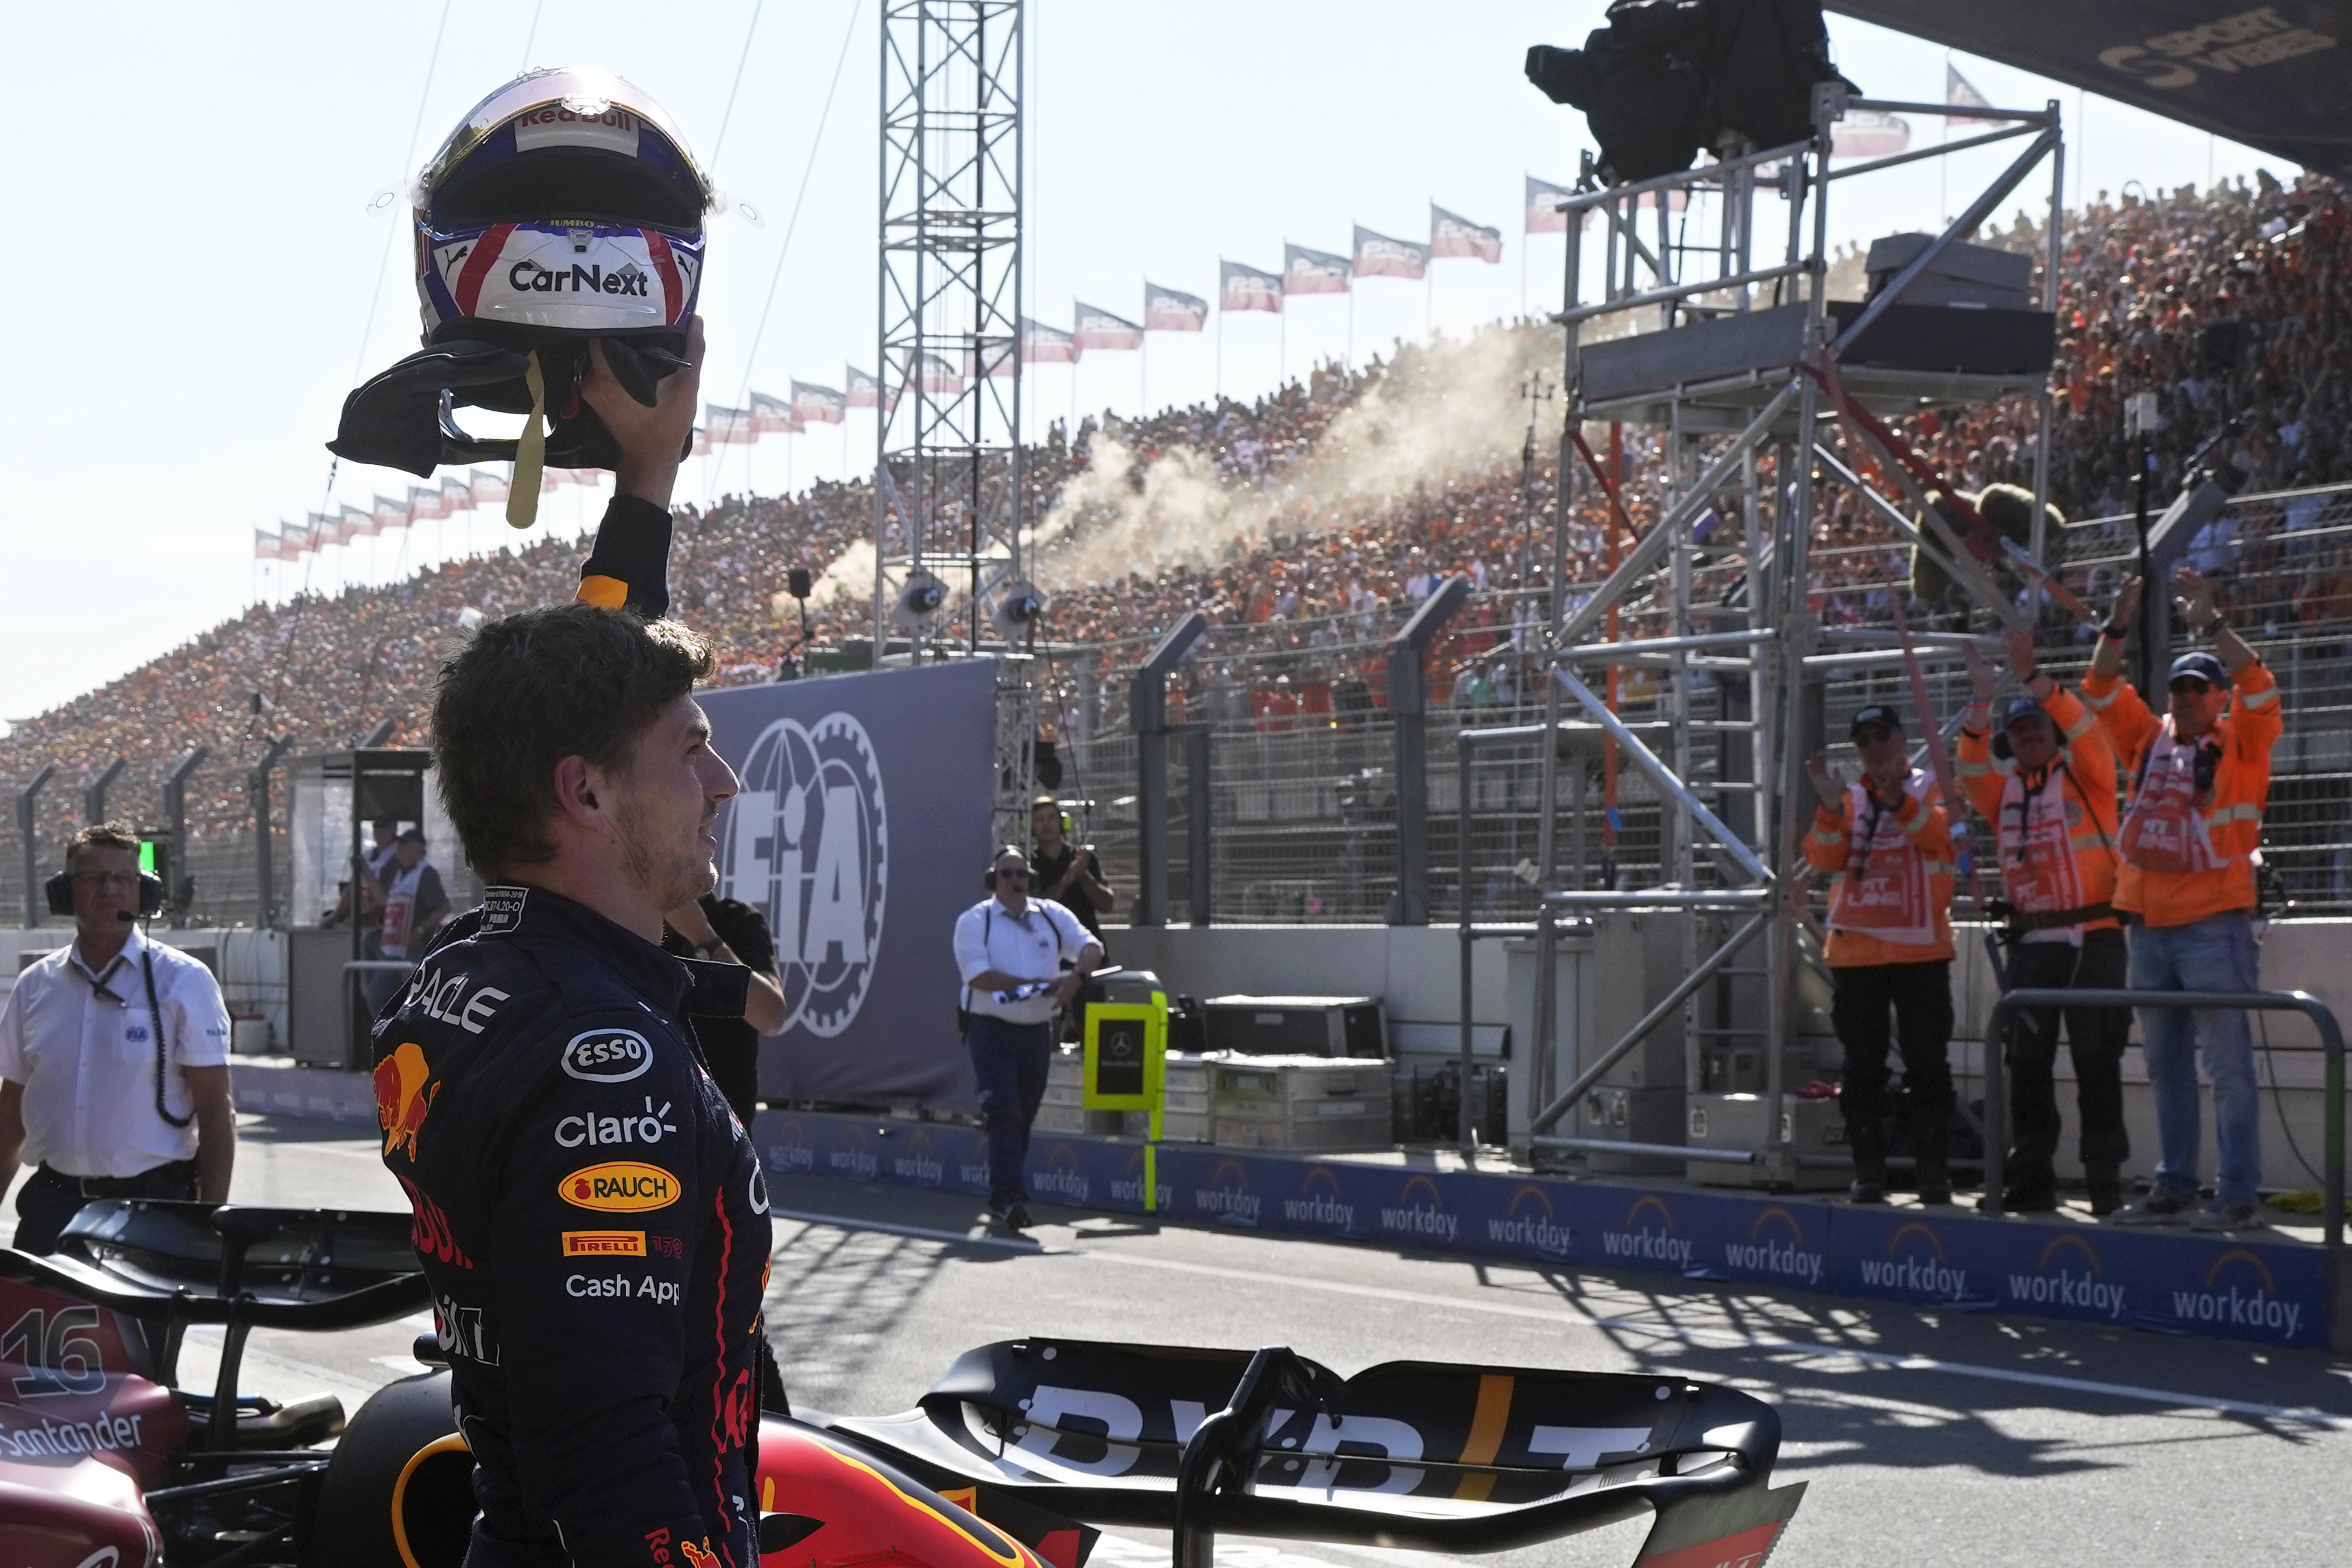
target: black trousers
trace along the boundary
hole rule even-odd
[[[17,1250],[37,1255],[53,1254],[62,1230],[87,1202],[102,1197],[146,1197],[193,1200],[197,1197],[198,1166],[194,1160],[168,1163],[127,1178],[76,1178],[41,1164],[19,1190],[16,1204],[18,1221],[12,1245]]]
[[[1885,1182],[1885,1122],[1888,1112],[1889,1046],[1899,1047],[1910,1108],[1909,1132],[1922,1182],[1941,1182],[1946,1165],[1954,1094],[1948,1053],[1954,1019],[1948,960],[1833,967],[1832,1022],[1846,1056],[1840,1101],[1859,1180],[1880,1185]]]
[[[1042,1103],[1054,1049],[1052,1024],[1015,1024],[990,1015],[973,1014],[965,1040],[971,1057],[989,1148],[991,1207],[1002,1210],[1026,1200],[1025,1166],[1032,1124]]]
[[[2051,1182],[2062,1129],[2053,1074],[2061,1014],[2076,1077],[2080,1159],[2086,1166],[2118,1166],[2129,1155],[2124,1123],[2119,1068],[2130,1030],[2130,1011],[2125,1008],[2032,1008],[2016,1020],[2005,1047],[2012,1133],[2008,1160],[2008,1180],[2017,1185]],[[2007,977],[2010,988],[2122,988],[2127,982],[2127,944],[2123,929],[2088,930],[2079,949],[2068,943],[2018,943],[2008,949]]]

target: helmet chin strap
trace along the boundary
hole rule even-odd
[[[506,521],[516,529],[528,529],[535,521],[546,448],[546,430],[543,423],[546,402],[545,382],[538,350],[531,350],[528,358],[524,377],[532,404],[517,445],[513,472],[505,510]]]

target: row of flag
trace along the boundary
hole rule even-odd
[[[256,559],[293,561],[331,546],[346,546],[420,522],[443,518],[474,508],[503,505],[509,494],[509,479],[499,471],[476,468],[463,477],[446,477],[437,486],[411,486],[405,497],[376,497],[369,509],[345,505],[334,513],[310,513],[305,521],[255,530],[254,553]],[[595,483],[592,477],[576,476],[571,470],[546,469],[544,489],[570,483]]]
[[[715,446],[756,441],[764,434],[803,433],[810,423],[842,423],[848,409],[877,407],[880,385],[875,376],[853,367],[846,367],[845,390],[794,380],[790,382],[790,397],[781,398],[752,391],[747,406],[739,408],[706,403],[704,424],[695,432],[692,455],[708,455]]]

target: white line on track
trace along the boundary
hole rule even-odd
[[[2337,1431],[2352,1431],[2352,1416],[2305,1406],[2287,1406],[1896,1353],[1772,1338],[1734,1331],[1680,1329],[1623,1317],[1578,1317],[1563,1309],[1489,1301],[1292,1275],[1282,1281],[1291,1287],[1417,1306],[1511,1317],[1643,1334],[1711,1348],[1742,1348],[1767,1354],[1855,1361],[1893,1370],[1927,1372],[2054,1389],[2142,1403],[2296,1423]],[[869,1230],[962,1245],[986,1246],[1256,1283],[1265,1282],[1261,1271],[1097,1249],[1048,1247],[1025,1238],[1013,1239],[810,1212],[775,1209],[775,1217],[843,1229]]]

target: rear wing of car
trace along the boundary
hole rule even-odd
[[[911,1460],[920,1471],[1023,1497],[1087,1522],[1174,1529],[1178,1568],[1205,1568],[1208,1541],[1220,1532],[1461,1552],[1496,1552],[1649,1514],[1655,1519],[1638,1562],[1649,1568],[1759,1568],[1793,1512],[1803,1488],[1769,1489],[1781,1428],[1775,1411],[1746,1395],[1671,1375],[1602,1374],[1414,1362],[1382,1363],[1348,1378],[1279,1346],[1251,1353],[1034,1338],[988,1344],[965,1354],[912,1410],[897,1416],[837,1420],[835,1429]]]

